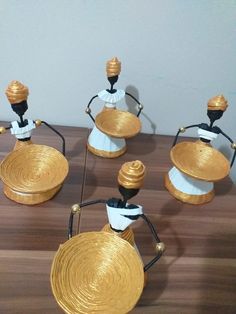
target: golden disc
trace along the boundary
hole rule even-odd
[[[171,150],[170,156],[173,163],[179,170],[188,175],[194,178],[206,181],[214,182],[222,179],[228,175],[230,171],[230,164],[224,155],[217,150],[211,147],[210,145],[199,140],[196,142],[182,142],[174,146]]]
[[[0,175],[3,182],[9,187],[17,192],[30,193],[39,193],[48,191],[60,185],[64,180],[68,173],[68,162],[64,156],[60,152],[53,148],[48,146],[32,144],[11,152],[2,162],[0,166]]]
[[[114,110],[105,110],[100,113],[96,116],[95,123],[98,129],[104,133],[110,136],[118,138],[128,138],[132,137],[136,135],[140,132],[141,128],[141,123],[138,117],[131,113],[126,111],[121,111],[116,109]]]
[[[135,249],[126,241],[113,234],[105,232],[87,232],[75,236],[60,246],[54,258],[51,270],[51,285],[54,296],[56,300],[63,310],[68,314],[87,314],[91,313],[110,314],[124,314],[129,312],[135,305],[139,299],[143,289],[144,283],[144,274],[142,262]]]

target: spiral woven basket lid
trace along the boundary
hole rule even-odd
[[[129,138],[134,136],[140,132],[141,128],[141,123],[138,117],[131,113],[126,111],[123,111],[115,109],[116,110],[105,110],[100,113],[96,116],[95,122],[98,129],[104,133],[113,137],[120,138]]]
[[[188,175],[194,178],[206,181],[214,182],[222,179],[228,175],[230,170],[230,166],[229,162],[222,153],[213,148],[209,145],[200,141],[194,142],[182,142],[174,146],[171,150],[170,156],[173,163],[179,170]]]
[[[0,166],[0,175],[2,180],[7,186],[16,191],[26,193],[38,193],[45,192],[58,186],[63,182],[68,173],[68,162],[64,156],[57,150],[51,147],[43,145],[31,144],[33,145],[26,146],[18,150],[11,152],[2,162]]]
[[[129,312],[136,304],[142,292],[144,283],[144,274],[142,261],[132,246],[126,241],[113,234],[105,232],[87,232],[75,236],[60,246],[54,258],[51,270],[51,286],[55,299],[64,311],[69,314],[87,314],[91,313],[110,314],[124,314]]]

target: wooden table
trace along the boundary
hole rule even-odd
[[[58,129],[66,136],[68,156],[70,164],[70,174],[59,194],[51,201],[33,207],[20,205],[7,200],[1,191],[0,219],[1,217],[0,242],[0,313],[9,314],[28,314],[35,313],[46,314],[63,313],[54,300],[50,289],[49,276],[52,259],[60,243],[65,242],[70,207],[73,203],[100,198],[120,197],[117,187],[117,174],[123,162],[139,159],[146,165],[147,169],[144,188],[132,199],[133,203],[143,205],[145,212],[155,224],[161,239],[167,246],[165,254],[155,266],[151,268],[148,274],[148,283],[138,304],[131,314],[160,313],[189,314],[202,313],[236,314],[236,188],[228,178],[216,184],[216,197],[210,204],[196,206],[183,204],[170,196],[163,186],[163,175],[170,169],[169,150],[174,137],[141,134],[128,141],[128,152],[118,159],[103,159],[86,152],[87,129],[62,127]],[[96,230],[100,230],[107,221],[104,205],[95,205],[83,208],[79,228],[79,232]],[[154,247],[148,228],[139,220],[134,226],[136,241],[144,261],[150,260],[154,254]],[[39,128],[33,138],[34,142],[47,144],[59,148],[59,140],[45,128]],[[5,135],[1,139],[1,157],[5,156],[6,152],[10,150],[14,142],[11,136]]]

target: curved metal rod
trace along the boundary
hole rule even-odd
[[[187,129],[195,127],[199,127],[201,125],[199,124],[193,124],[195,125],[190,125],[185,127],[179,128],[179,129],[176,135],[173,143],[172,146],[173,148],[176,144],[178,139],[178,137],[180,133],[184,133]]]
[[[225,133],[219,128],[220,133],[227,139],[228,139],[228,141],[232,144],[234,144],[233,140]],[[232,167],[234,163],[236,155],[236,149],[234,149],[234,153],[232,158],[231,160],[230,167]]]
[[[53,127],[45,121],[40,121],[44,124],[50,129],[58,135],[62,140],[62,152],[65,157],[65,139],[63,135]]]
[[[97,199],[99,200],[95,200],[82,203],[73,205],[72,208],[69,219],[68,228],[68,239],[70,239],[73,235],[73,225],[74,215],[78,213],[80,216],[80,208],[100,203],[105,203],[108,201],[101,199]]]
[[[140,216],[147,224],[157,244],[159,243],[162,244],[162,249],[158,250],[157,255],[149,262],[144,266],[144,272],[145,272],[155,264],[160,258],[164,252],[165,246],[164,248],[164,243],[162,243],[153,225],[149,219],[145,214],[140,215]]]
[[[91,113],[91,110],[90,106],[93,100],[99,96],[97,95],[96,95],[92,97],[89,102],[86,108],[85,112],[89,115],[93,122],[95,122],[95,120]]]
[[[132,98],[137,104],[138,102],[139,108],[139,110],[137,114],[137,116],[138,118],[140,114],[143,109],[143,105],[140,103],[138,99],[131,94],[127,92],[125,92],[125,94]]]

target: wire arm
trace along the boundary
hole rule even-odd
[[[80,221],[81,208],[84,207],[91,205],[97,204],[100,203],[105,203],[108,201],[101,199],[97,199],[99,200],[95,200],[82,203],[78,204],[74,204],[71,208],[71,211],[69,219],[68,228],[68,239],[70,239],[73,235],[73,222],[75,214],[79,214],[79,219]]]
[[[59,136],[62,140],[62,152],[65,157],[65,139],[63,135],[53,127],[45,121],[41,121],[41,123],[45,124],[46,126]]]
[[[97,95],[96,95],[92,97],[89,102],[86,108],[85,112],[89,115],[93,122],[95,122],[95,120],[91,113],[91,110],[90,106],[93,100],[99,96]]]
[[[173,148],[176,144],[178,139],[178,137],[180,133],[184,133],[187,129],[195,127],[199,127],[200,125],[198,124],[194,124],[196,125],[192,125],[185,127],[183,127],[179,128],[179,129],[176,135],[173,143],[172,146]]]
[[[233,156],[231,160],[230,167],[232,167],[234,163],[236,156],[236,143],[234,143],[232,139],[225,133],[220,129],[219,128],[220,133],[227,139],[228,139],[231,144],[231,148],[235,150],[234,151]]]
[[[127,92],[125,92],[125,94],[132,98],[138,105],[138,108],[139,110],[137,114],[137,116],[138,118],[140,114],[144,107],[139,101],[138,99],[131,94]]]
[[[144,272],[145,272],[155,264],[160,258],[164,252],[165,250],[165,246],[163,242],[162,243],[153,225],[149,219],[145,214],[140,215],[140,216],[147,224],[156,242],[156,246],[157,254],[149,263],[144,266]]]

